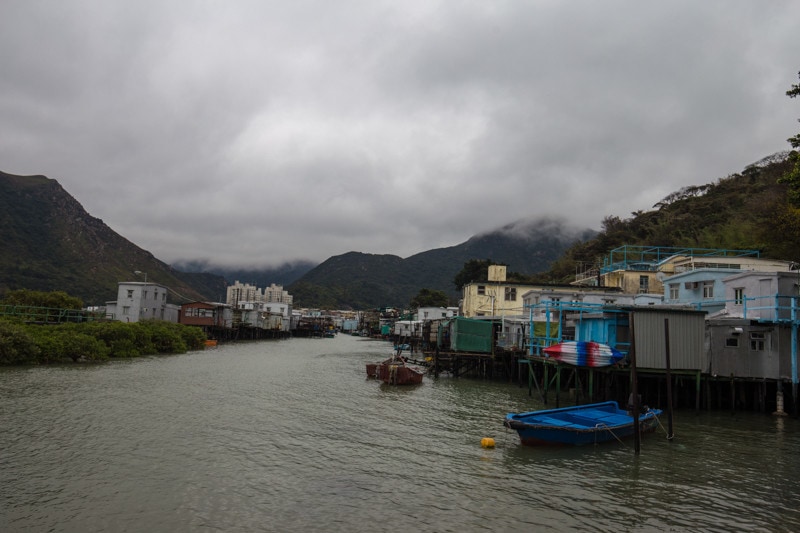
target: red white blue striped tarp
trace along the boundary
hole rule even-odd
[[[561,362],[577,366],[592,367],[600,367],[612,365],[623,359],[624,355],[620,352],[608,345],[595,342],[579,341],[566,341],[543,349],[545,355]]]

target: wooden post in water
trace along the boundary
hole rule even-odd
[[[560,363],[556,363],[556,408],[560,408],[560,400],[561,378],[561,372]]]
[[[535,377],[532,364],[530,360],[530,359],[527,360],[528,378],[528,392],[529,396],[532,396],[532,387],[533,381]]]
[[[540,388],[530,361],[529,360],[528,364],[530,368],[529,375],[529,396],[533,395],[532,394],[532,390],[530,386],[535,385],[540,397],[546,405],[545,396]]]
[[[695,406],[696,414],[699,414],[701,407],[701,388],[702,380],[700,371],[698,371],[696,375],[696,382],[695,390],[696,388]]]
[[[630,377],[631,381],[631,397],[630,402],[632,411],[633,421],[634,447],[635,455],[639,455],[641,440],[639,418],[640,404],[638,390],[638,379],[636,369],[635,335],[634,324],[634,317],[631,312],[630,319],[630,327],[631,341],[629,354],[630,358],[631,373]]]
[[[547,395],[549,388],[550,384],[549,379],[549,366],[547,362],[543,362],[543,390],[544,388],[543,395],[543,401],[546,406],[548,402],[547,399]]]
[[[673,428],[672,388],[670,349],[669,319],[665,318],[664,321],[665,343],[665,355],[667,403],[668,432],[667,439],[671,441],[674,437]]]

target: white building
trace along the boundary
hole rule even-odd
[[[162,320],[172,322],[178,322],[180,307],[176,305],[167,303],[167,287],[155,283],[141,282],[119,282],[117,300],[106,303],[106,317],[125,322],[136,322],[149,319]]]
[[[292,304],[293,297],[279,285],[272,284],[263,291],[254,285],[240,283],[238,280],[227,288],[227,298],[226,303],[239,313],[240,321],[255,327],[266,329],[280,329],[286,331],[291,330]]]
[[[276,285],[274,283],[264,289],[263,300],[265,302],[285,303],[291,306],[293,302],[293,298],[287,291],[283,290],[282,285]]]
[[[226,303],[234,308],[238,308],[240,302],[260,302],[264,299],[261,292],[262,291],[255,286],[247,283],[243,284],[236,280],[234,284],[227,287],[226,296]]]
[[[422,321],[450,318],[458,314],[458,307],[420,307],[417,311],[416,316],[416,320]]]

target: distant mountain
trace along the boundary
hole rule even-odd
[[[172,263],[173,267],[185,272],[202,272],[222,276],[231,285],[237,280],[243,283],[249,283],[263,289],[272,284],[287,286],[298,279],[318,265],[318,263],[309,261],[302,261],[288,262],[276,267],[266,267],[262,269],[249,268],[251,269],[216,266],[206,261],[180,261]]]
[[[599,265],[610,250],[624,244],[633,245],[760,250],[764,257],[800,262],[800,209],[788,202],[786,185],[779,179],[791,166],[787,153],[777,153],[747,167],[741,172],[705,185],[687,187],[666,197],[649,211],[633,213],[632,218],[605,217],[601,232],[574,228],[559,219],[523,220],[473,237],[459,245],[426,251],[407,258],[352,252],[332,257],[314,268],[312,263],[300,262],[269,269],[214,269],[203,263],[180,263],[181,269],[171,267],[129,241],[92,216],[54,180],[41,176],[17,176],[0,172],[0,295],[12,289],[61,290],[83,299],[87,305],[99,305],[116,298],[118,281],[141,279],[133,271],[147,272],[147,279],[171,287],[170,299],[176,303],[193,299],[216,301],[224,299],[227,281],[251,282],[260,287],[282,283],[294,297],[295,307],[368,309],[385,306],[405,306],[423,288],[444,291],[455,303],[459,296],[452,281],[467,261],[475,258],[508,265],[508,270],[541,283],[565,283],[574,279],[576,265]]]
[[[403,306],[423,288],[442,290],[457,299],[453,279],[468,259],[492,259],[509,265],[510,270],[525,273],[543,270],[571,244],[589,234],[570,229],[558,221],[548,220],[518,222],[472,238],[461,245],[427,251],[405,259],[390,255],[376,255],[353,252],[330,258],[320,265],[301,261],[263,269],[242,269],[214,267],[204,262],[186,261],[170,266],[116,233],[100,220],[92,216],[55,180],[42,176],[18,176],[0,172],[0,296],[7,290],[24,289],[47,291],[62,290],[80,298],[88,305],[101,305],[116,298],[118,282],[146,279],[171,287],[170,299],[175,303],[197,299],[215,301],[224,299],[227,285],[237,280],[263,287],[273,283],[284,285],[294,295],[296,306],[336,308],[370,308],[386,305]]]
[[[102,305],[107,301],[116,299],[118,281],[144,281],[144,274],[136,275],[134,271],[147,272],[147,280],[171,287],[170,300],[176,302],[198,299],[214,299],[224,288],[224,280],[220,277],[207,274],[190,274],[177,271],[116,233],[100,220],[89,215],[77,201],[65,191],[57,181],[43,176],[18,176],[0,172],[0,293],[10,290],[21,289],[44,291],[64,291],[83,300],[86,305]]]
[[[459,245],[426,251],[404,259],[393,255],[376,255],[353,252],[330,258],[287,287],[297,306],[328,308],[351,308],[362,309],[386,306],[405,306],[423,288],[444,291],[456,303],[459,296],[453,281],[466,262],[472,259],[489,260],[507,265],[510,272],[533,274],[547,270],[571,245],[590,238],[596,233],[591,230],[571,228],[565,222],[550,218],[519,221],[474,237]]]

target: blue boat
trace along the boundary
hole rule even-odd
[[[517,431],[523,445],[537,446],[546,445],[582,445],[622,439],[634,435],[634,419],[627,411],[620,409],[616,400],[598,403],[521,413],[511,413],[506,416],[504,426]],[[657,417],[662,411],[657,409],[648,409],[639,416],[639,428],[641,433],[654,431],[659,422]]]

